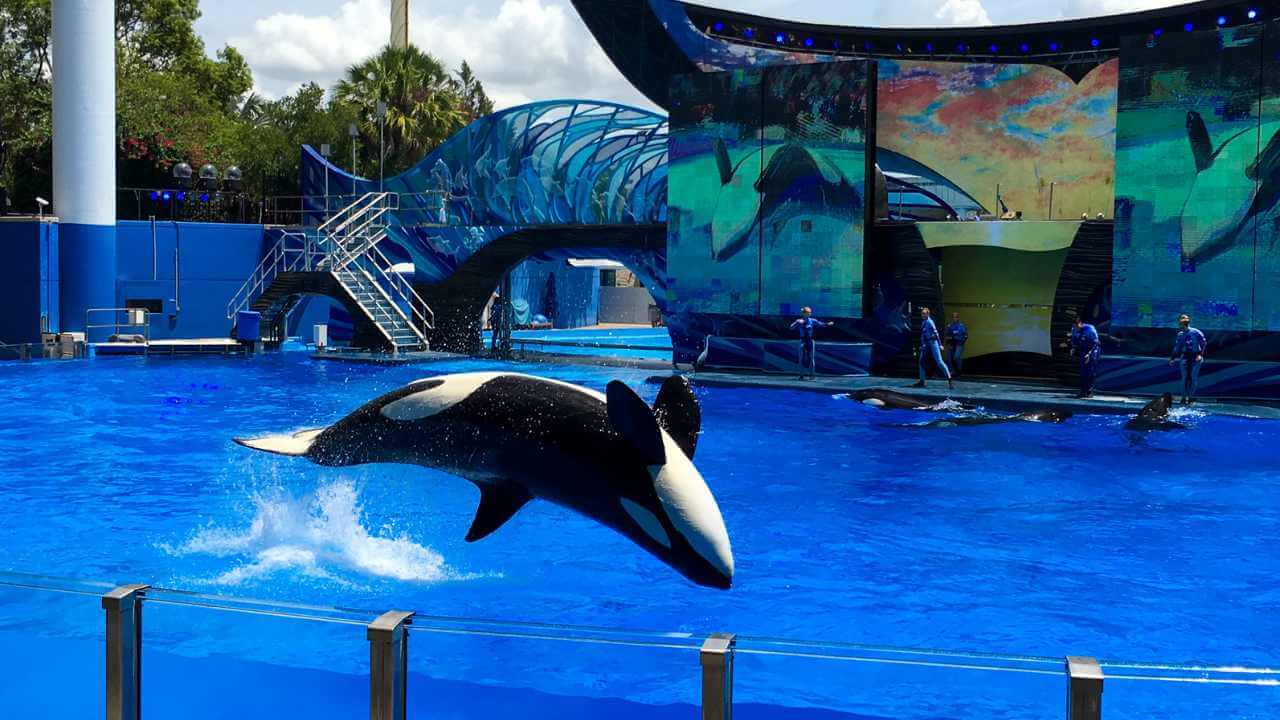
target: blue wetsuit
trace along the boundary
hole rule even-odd
[[[1096,376],[1101,347],[1099,337],[1094,326],[1087,323],[1078,328],[1073,328],[1071,335],[1071,343],[1080,363],[1081,394],[1087,396],[1091,394]]]
[[[1176,338],[1170,360],[1179,361],[1183,385],[1183,400],[1194,399],[1197,389],[1199,372],[1203,363],[1203,356],[1207,343],[1205,336],[1199,329],[1189,327],[1185,330],[1180,330]]]
[[[961,321],[954,321],[946,327],[946,341],[948,345],[948,360],[955,373],[959,375],[961,371],[964,346],[967,340],[967,327]]]
[[[951,373],[941,354],[939,334],[931,317],[922,320],[920,343],[919,366],[919,374],[920,382],[924,382],[926,375],[926,357],[930,357],[947,380],[951,381]]]
[[[800,360],[801,372],[807,370],[814,375],[815,369],[814,348],[815,350],[814,330],[819,327],[825,327],[831,324],[816,319],[808,316],[808,318],[800,318],[793,322],[792,329],[798,329],[800,333]]]

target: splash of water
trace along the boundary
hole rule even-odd
[[[312,493],[297,498],[282,489],[254,496],[255,515],[249,526],[241,529],[212,526],[201,529],[180,545],[160,547],[174,556],[201,555],[242,559],[242,563],[210,580],[216,585],[237,585],[285,572],[344,582],[334,571],[343,570],[365,576],[415,582],[437,582],[472,578],[449,567],[441,554],[402,535],[372,534],[365,527],[358,491],[350,481],[340,480],[321,485]]]

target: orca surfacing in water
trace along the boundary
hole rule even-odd
[[[1144,431],[1157,430],[1161,431],[1189,429],[1186,425],[1169,419],[1169,410],[1173,403],[1172,394],[1167,392],[1159,397],[1149,402],[1140,410],[1136,416],[1127,421],[1124,426],[1125,430]]]
[[[515,373],[489,372],[446,375],[419,380],[373,400],[328,427],[259,438],[234,440],[245,447],[283,455],[303,457],[326,467],[388,462],[416,464],[457,475],[477,484],[482,496],[466,541],[483,539],[504,524],[532,499],[544,499],[575,511],[621,533],[697,584],[726,589],[732,584],[734,564],[727,532],[715,498],[692,462],[701,420],[697,401],[684,377],[672,376],[664,382],[652,410],[623,382],[609,382],[606,394],[564,382]]]

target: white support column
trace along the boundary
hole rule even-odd
[[[115,232],[116,180],[115,3],[110,0],[52,0],[53,163],[52,210],[59,218],[61,329],[81,329],[87,308],[115,306],[116,254]]]
[[[406,48],[409,44],[409,19],[408,12],[409,0],[391,0],[391,28],[390,45],[394,48]]]

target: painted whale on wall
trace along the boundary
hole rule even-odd
[[[266,452],[301,457],[326,467],[377,463],[409,463],[437,469],[471,480],[481,491],[480,504],[465,540],[478,541],[498,529],[532,499],[543,499],[575,511],[621,533],[698,585],[730,588],[735,568],[728,535],[716,500],[692,462],[701,420],[697,400],[683,376],[666,379],[652,409],[624,383],[612,381],[604,394],[564,382],[515,373],[488,372],[447,375],[419,380],[373,400],[328,427],[251,439],[235,439],[241,445]]]

